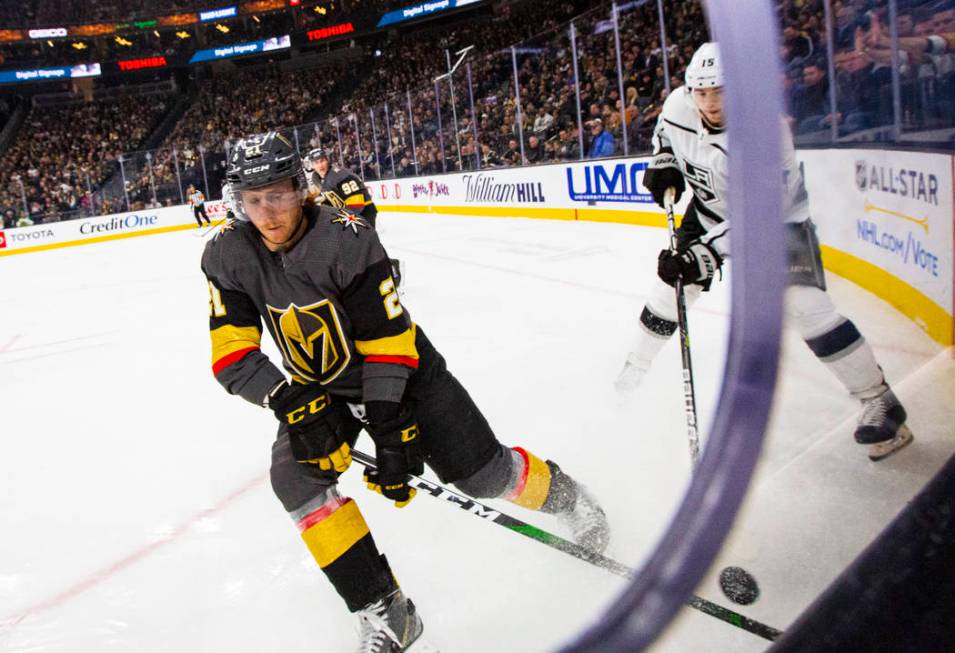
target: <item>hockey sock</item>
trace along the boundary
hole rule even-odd
[[[628,360],[633,365],[645,371],[649,369],[652,362],[666,343],[678,328],[677,319],[676,299],[673,288],[659,281],[654,286],[640,315],[638,332]],[[684,294],[687,307],[692,306],[699,297],[702,291],[699,285],[691,285],[684,288]]]
[[[550,461],[544,461],[522,448],[516,447],[511,450],[514,464],[512,479],[509,490],[503,495],[505,499],[525,508],[550,513],[566,512],[573,509],[577,496],[576,483],[561,471],[558,465]]]
[[[854,397],[861,400],[872,398],[879,395],[887,389],[882,372],[876,361],[871,348],[855,326],[850,320],[846,319],[832,329],[814,338],[807,339],[806,343],[817,357],[830,369]]]
[[[349,610],[354,612],[397,588],[397,584],[383,555],[379,554],[369,529],[357,505],[352,499],[339,496],[335,493],[330,499],[297,521],[302,537],[319,566],[345,601]]]
[[[653,312],[648,305],[643,308],[640,318],[640,328],[635,342],[628,359],[630,364],[645,372],[650,369],[651,363],[678,327],[677,323],[662,317]]]

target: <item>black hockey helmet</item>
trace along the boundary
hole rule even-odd
[[[309,162],[313,162],[323,158],[330,159],[325,149],[321,147],[317,147],[309,151],[306,158]]]
[[[286,179],[291,179],[295,189],[301,192],[303,200],[307,191],[307,182],[301,157],[295,147],[280,133],[273,131],[263,134],[249,136],[239,141],[231,151],[226,174],[226,180],[231,191],[237,217],[249,220],[242,206],[240,191],[258,188]]]

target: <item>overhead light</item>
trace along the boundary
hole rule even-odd
[[[52,48],[54,45],[52,41],[53,40],[48,40],[47,43],[48,46]]]
[[[253,15],[252,18],[256,23],[260,23],[261,22],[258,16],[257,15]]]
[[[87,49],[88,46],[85,43],[81,42],[74,42],[71,44],[74,49],[81,50]]]
[[[223,24],[216,24],[216,29],[224,34],[228,33],[230,31],[229,27]]]
[[[158,30],[153,30],[153,34],[158,38],[160,37],[160,32],[159,34]]]
[[[129,47],[133,45],[132,42],[120,36],[115,36],[115,42],[122,46]]]
[[[327,11],[325,7],[320,5],[316,5],[313,10],[315,12],[321,15],[326,15]]]
[[[186,39],[191,38],[191,34],[187,31],[176,31],[176,36],[181,39]]]

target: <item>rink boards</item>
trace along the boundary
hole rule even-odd
[[[889,302],[940,344],[953,344],[953,159],[951,155],[869,149],[800,150],[813,218],[817,225],[826,267]],[[424,176],[367,182],[376,204],[385,212],[594,221],[664,227],[665,215],[641,185],[648,157],[638,157]],[[0,231],[0,256],[196,228],[190,206],[176,206]],[[212,218],[221,217],[224,211],[220,201],[206,203]],[[677,209],[686,208],[686,194]]]

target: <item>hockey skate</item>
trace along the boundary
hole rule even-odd
[[[906,412],[890,388],[886,386],[884,391],[876,397],[862,400],[862,412],[855,433],[855,442],[869,446],[869,459],[875,461],[881,460],[912,442],[913,435],[905,423],[907,417]]]
[[[437,651],[419,639],[423,631],[423,624],[412,601],[406,597],[399,588],[391,593],[378,601],[367,605],[357,613],[359,620],[359,635],[360,641],[358,653],[398,653],[407,651],[426,652]]]
[[[576,500],[572,509],[557,514],[558,519],[569,527],[574,541],[579,545],[597,553],[603,553],[609,544],[610,536],[610,530],[606,515],[593,496],[578,484],[576,488]]]
[[[628,356],[623,368],[619,374],[615,382],[615,388],[618,394],[622,396],[626,396],[632,394],[641,384],[647,373],[648,369],[644,361],[639,361],[632,352]]]

